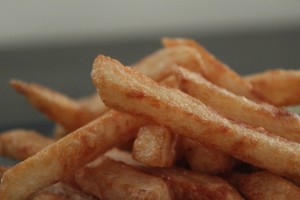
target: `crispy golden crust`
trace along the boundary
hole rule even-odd
[[[0,199],[9,199],[14,200],[21,199],[25,199],[34,193],[50,185],[71,173],[75,170],[91,161],[101,154],[120,143],[130,140],[134,135],[134,129],[137,129],[142,123],[138,120],[128,115],[112,111],[111,111],[100,117],[56,142],[52,145],[44,149],[33,156],[18,164],[7,171],[3,176],[0,191]]]
[[[262,96],[270,103],[276,106],[280,106],[299,105],[300,103],[300,70],[288,70],[279,69],[275,70],[271,70],[256,74],[250,75],[244,77],[245,80],[252,84],[256,91]]]
[[[239,200],[243,199],[236,190],[225,181],[219,177],[206,175],[200,173],[196,173],[191,171],[177,168],[141,168],[146,172],[151,174],[162,178],[168,183],[174,194],[174,199],[179,200],[183,199],[190,200],[200,199],[207,200]]]
[[[256,130],[244,124],[229,120],[221,116],[198,100],[191,97],[177,90],[160,86],[152,80],[129,68],[124,67],[121,63],[108,57],[102,56],[98,56],[95,61],[92,74],[93,80],[103,101],[107,106],[149,119],[154,121],[169,128],[174,132],[203,143],[204,144],[225,152],[241,160],[252,164],[286,176],[293,176],[300,179],[300,144],[291,142],[263,131],[264,130]]]
[[[195,41],[191,39],[179,38],[163,38],[162,41],[163,45],[169,48],[183,46],[189,47],[194,49],[201,55],[204,64],[202,68],[202,74],[209,80],[215,84],[225,88],[234,93],[255,100],[261,100],[261,97],[257,95],[253,88],[251,84],[246,81],[240,76],[226,65],[219,60],[213,55],[209,52],[201,45]]]
[[[31,130],[17,129],[16,129],[0,133],[0,145],[1,147],[0,154],[7,157],[19,160],[24,160],[31,156],[35,154],[46,147],[54,143],[54,140],[41,135],[35,131]]]
[[[263,171],[250,174],[242,174],[236,173],[230,174],[227,178],[228,181],[238,189],[241,193],[246,198],[250,200],[268,200],[272,199],[285,200],[296,200],[300,199],[300,188],[287,180],[279,176],[266,171]]]
[[[297,115],[282,108],[278,108],[267,104],[262,104],[254,102],[241,96],[238,96],[232,93],[209,82],[199,75],[188,71],[182,68],[176,67],[174,70],[179,83],[179,88],[186,93],[200,100],[207,105],[211,107],[221,114],[229,118],[241,121],[255,127],[264,127],[267,131],[293,141],[300,143],[300,117]]]
[[[102,159],[90,164],[82,169],[76,173],[75,179],[77,183],[82,190],[99,198],[100,199],[114,200],[123,199],[130,199],[134,200],[137,199],[154,200],[159,199],[166,200],[171,199],[171,193],[168,187],[164,181],[159,178],[146,174],[132,167],[121,162],[115,161],[108,158],[104,158]]]

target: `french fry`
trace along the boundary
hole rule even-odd
[[[183,68],[179,68],[175,68],[175,73],[178,79],[180,89],[190,95],[200,100],[205,104],[215,109],[216,111],[225,116],[232,119],[239,120],[255,127],[262,127],[272,133],[293,141],[300,143],[300,117],[297,115],[282,108],[278,108],[270,105],[257,103],[240,96],[236,95],[209,82],[199,75],[188,71]]]
[[[40,85],[31,83],[26,83],[22,81],[16,80],[11,80],[11,85],[14,89],[24,95],[31,103],[35,107],[51,119],[55,121],[65,128],[67,131],[71,131],[75,130],[100,115],[99,111],[90,110],[89,108],[66,96],[60,93]],[[107,111],[108,107],[104,110]]]
[[[89,123],[83,127],[66,136],[50,146],[42,150],[33,156],[18,164],[6,171],[2,179],[0,190],[0,199],[20,200],[28,198],[33,194],[60,180],[94,159],[106,151],[119,144],[129,140],[135,136],[135,129],[139,128],[144,122],[128,115],[113,111],[111,111]]]
[[[245,174],[235,173],[228,175],[227,179],[231,184],[237,188],[246,199],[253,200],[267,200],[274,199],[291,200],[295,200],[300,199],[300,188],[287,180],[279,176],[266,171],[260,171],[262,172],[257,172],[250,174]]]
[[[53,134],[52,134],[55,140],[57,140],[67,135],[69,132],[62,127],[61,125],[57,124],[56,123],[53,130]]]
[[[159,50],[148,56],[132,66],[136,70],[148,76],[152,79],[156,81],[162,80],[172,74],[172,66],[175,64],[181,65],[193,71],[199,71],[203,63],[201,56],[194,49],[187,47],[174,47],[172,48]]]
[[[174,132],[229,154],[238,159],[269,170],[282,175],[294,177],[300,179],[300,144],[286,140],[282,138],[268,133],[262,130],[256,130],[242,123],[224,118],[198,100],[178,90],[163,87],[145,76],[127,67],[125,67],[119,62],[108,57],[99,55],[96,59],[93,66],[92,77],[95,85],[104,103],[110,107],[152,120],[158,124],[163,125],[169,128]]]
[[[129,152],[123,151],[116,148],[113,148],[105,153],[104,156],[109,158],[113,160],[122,162],[128,165],[135,166],[142,166],[144,165],[139,162],[135,161],[132,157],[132,154]]]
[[[175,200],[179,200],[183,199],[188,200],[204,199],[215,200],[241,200],[243,199],[240,195],[234,188],[221,178],[214,176],[205,175],[200,173],[196,173],[191,171],[178,168],[143,168],[144,171],[153,175],[163,178],[167,182],[169,186],[172,190],[174,194]]]
[[[246,76],[243,79],[252,84],[256,91],[267,100],[267,102],[276,106],[280,106],[299,105],[300,101],[299,94],[300,96],[300,70],[288,70],[278,69],[276,70],[271,70],[256,74]]]
[[[233,169],[233,167],[239,162],[231,156],[227,154],[217,150],[210,148],[207,147],[198,142],[188,139],[184,139],[183,145],[186,158],[192,170],[198,172],[206,174],[210,174],[214,175],[227,172]]]
[[[54,140],[41,135],[36,132],[32,130],[16,129],[8,131],[6,131],[1,133],[0,136],[0,155],[19,160],[24,160],[33,155],[44,148],[54,143]]]
[[[252,85],[246,81],[240,76],[226,65],[219,60],[213,55],[209,52],[201,45],[195,41],[191,39],[179,38],[163,38],[162,41],[163,45],[168,48],[183,46],[189,47],[195,49],[202,57],[204,64],[202,67],[202,73],[205,78],[217,85],[223,87],[232,92],[239,95],[244,96],[250,99],[257,100],[261,100],[261,98],[253,89]]]
[[[147,125],[140,128],[138,135],[134,142],[132,154],[134,159],[140,162],[150,166],[159,167],[169,167],[173,165],[176,160],[176,154],[177,156],[176,148],[178,139],[177,135],[173,134],[166,128],[161,126],[153,125]]]
[[[165,182],[159,178],[146,174],[132,167],[121,162],[115,161],[111,159],[107,158],[102,158],[104,159],[94,161],[76,173],[75,178],[76,182],[82,190],[99,198],[100,199],[114,200],[123,199],[161,199],[163,200],[172,199],[172,194]]]

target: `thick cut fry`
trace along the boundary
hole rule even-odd
[[[183,200],[181,199],[190,200],[195,200],[199,199],[208,200],[241,200],[243,199],[237,191],[225,181],[219,177],[206,175],[199,173],[195,173],[191,171],[177,168],[143,168],[144,171],[151,174],[162,178],[168,183],[174,194],[175,200]]]
[[[282,175],[294,177],[300,180],[300,144],[288,141],[280,137],[268,133],[261,130],[255,130],[250,127],[236,121],[229,120],[219,115],[213,110],[206,106],[200,101],[178,90],[160,86],[155,82],[130,68],[125,67],[117,61],[105,56],[98,56],[95,61],[92,74],[93,80],[104,103],[110,107],[152,120],[158,124],[163,125],[169,128],[174,132],[229,154],[241,160],[277,173]]]
[[[205,104],[214,109],[221,114],[229,118],[241,121],[255,127],[262,127],[272,133],[293,141],[300,143],[300,117],[297,115],[282,108],[278,108],[267,104],[259,104],[240,96],[238,96],[209,82],[199,75],[181,68],[174,68],[178,79],[180,89],[190,95],[200,100]]]
[[[262,73],[251,75],[244,77],[244,79],[253,85],[254,89],[270,103],[276,106],[280,106],[299,105],[300,103],[300,70],[285,70],[279,69],[277,70],[270,70]]]
[[[195,171],[207,174],[213,174],[213,175],[222,173],[230,171],[238,162],[238,161],[231,156],[227,154],[217,150],[210,148],[208,148],[200,143],[189,139],[184,139],[184,147],[185,155],[190,166],[193,171]]]
[[[124,199],[139,200],[145,199],[153,200],[160,199],[164,200],[171,199],[171,193],[168,187],[164,181],[159,178],[146,174],[132,167],[121,162],[115,161],[108,158],[103,158],[105,159],[97,160],[77,172],[75,176],[75,179],[77,183],[82,190],[99,198],[99,199],[114,200]]]
[[[111,111],[93,121],[56,142],[52,145],[44,149],[33,156],[18,164],[7,171],[3,176],[0,189],[0,199],[20,200],[25,199],[34,193],[50,185],[66,176],[94,159],[101,154],[113,147],[129,140],[135,136],[135,129],[139,128],[143,122],[128,115],[113,111]]]
[[[146,125],[148,126],[141,127],[137,136],[134,142],[133,149],[133,158],[138,161],[147,165],[157,167],[169,167],[173,165],[176,159],[176,149],[178,136],[170,132],[167,128],[161,126],[153,125]]]
[[[19,160],[23,160],[37,153],[37,152],[54,143],[54,140],[43,136],[32,130],[15,129],[10,131],[2,132],[0,135],[0,154],[7,157]]]
[[[266,171],[263,171],[250,174],[242,174],[236,173],[230,174],[227,178],[228,181],[239,190],[244,197],[249,200],[269,200],[273,199],[280,200],[296,200],[300,199],[300,188],[287,180],[279,176]]]
[[[226,65],[219,60],[215,57],[202,46],[192,39],[178,38],[170,39],[172,38],[163,38],[162,41],[163,45],[169,48],[179,46],[184,46],[194,48],[202,57],[204,64],[202,68],[202,74],[209,80],[215,84],[225,88],[234,93],[239,95],[244,96],[250,99],[257,100],[262,99],[253,89],[252,85],[246,81],[240,76]]]
[[[90,121],[94,119],[101,114],[98,110],[90,110],[89,107],[85,106],[70,98],[60,93],[40,85],[31,83],[27,83],[20,81],[16,80],[12,80],[11,85],[14,89],[24,95],[31,103],[35,107],[51,119],[55,121],[64,127],[68,131],[72,131],[80,127]],[[105,107],[105,112],[109,109]]]
[[[167,49],[162,49],[155,52],[132,66],[134,69],[146,75],[155,81],[159,81],[171,75],[172,73],[172,66],[175,64],[181,65],[193,71],[199,71],[203,63],[201,56],[194,49],[187,47],[174,47]]]

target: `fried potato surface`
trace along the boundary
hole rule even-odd
[[[162,178],[168,183],[174,194],[174,200],[180,200],[182,199],[191,200],[201,199],[206,200],[239,200],[243,199],[237,191],[229,184],[221,178],[214,176],[205,175],[200,173],[196,173],[191,171],[178,168],[142,168],[146,172]]]
[[[171,133],[167,128],[161,126],[153,125],[147,125],[140,128],[139,132],[134,142],[133,149],[133,158],[138,161],[147,165],[157,167],[169,167],[173,165],[176,160],[176,154],[177,156],[176,150],[177,142],[178,138],[176,134]]]
[[[126,199],[131,200],[152,200],[161,199],[163,200],[172,199],[172,194],[167,185],[164,181],[159,178],[144,173],[124,163],[107,158],[101,160],[97,160],[85,167],[77,173],[75,178],[77,183],[81,189],[101,199],[112,200]]]
[[[250,83],[246,81],[239,75],[219,60],[213,55],[209,52],[201,45],[195,41],[191,39],[179,38],[162,38],[162,42],[164,46],[169,48],[173,47],[184,46],[192,48],[196,50],[201,56],[203,60],[204,64],[202,70],[202,74],[210,81],[219,86],[223,87],[236,94],[247,97],[247,98],[255,100],[260,100],[261,97],[257,95]]]
[[[99,55],[95,60],[92,73],[93,81],[103,101],[107,106],[133,114],[137,116],[141,116],[169,128],[174,132],[229,154],[241,160],[277,173],[282,175],[300,178],[300,144],[286,140],[282,138],[261,130],[255,130],[245,124],[227,119],[219,115],[213,110],[205,105],[200,101],[178,90],[164,87],[159,85],[155,82],[143,75],[129,68],[125,67],[119,62],[108,57]]]
[[[27,198],[34,193],[52,184],[78,169],[94,159],[104,152],[121,143],[129,140],[136,135],[134,130],[141,126],[142,122],[128,115],[113,111],[109,112],[70,134],[31,157],[11,168],[5,173],[2,179],[0,190],[0,199],[18,200]]]
[[[172,48],[159,50],[148,56],[132,66],[136,70],[156,81],[159,81],[171,75],[172,73],[172,66],[175,64],[181,65],[193,71],[199,71],[203,63],[201,56],[194,49],[187,47],[174,47]]]
[[[19,129],[15,129],[13,130],[7,131],[0,133],[0,155],[19,160],[24,160],[33,155],[37,153],[37,152],[54,143],[54,140],[50,138],[43,136],[35,131],[31,130]]]
[[[33,106],[43,113],[52,120],[58,123],[64,127],[67,131],[71,131],[75,130],[90,121],[96,118],[99,114],[97,111],[91,110],[87,107],[68,97],[58,92],[37,84],[31,83],[27,83],[22,81],[16,80],[11,80],[11,85],[14,89],[24,95]]]
[[[178,67],[174,69],[177,76],[180,89],[186,93],[200,100],[207,105],[214,109],[221,114],[229,118],[241,121],[255,127],[262,127],[272,133],[293,141],[300,143],[300,117],[297,115],[282,108],[278,108],[268,104],[258,103],[232,93],[209,82],[201,76],[195,73],[186,70]]]
[[[211,148],[209,148],[196,141],[191,140],[186,138],[183,143],[185,156],[192,170],[198,172],[206,174],[210,174],[214,175],[227,172],[233,169],[233,167],[237,165],[238,161],[231,156],[221,151],[216,150]]]
[[[263,171],[250,174],[245,174],[233,173],[227,178],[230,183],[238,189],[241,193],[246,198],[250,200],[268,200],[272,199],[281,200],[295,200],[300,199],[300,188],[287,180],[279,176],[266,171]]]
[[[261,73],[250,75],[244,77],[245,80],[252,84],[256,91],[267,100],[267,102],[276,106],[300,105],[300,70],[288,70],[279,69],[275,70],[269,70]]]

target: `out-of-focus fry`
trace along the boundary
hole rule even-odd
[[[148,56],[132,66],[134,69],[146,75],[155,81],[159,81],[171,75],[172,71],[172,66],[175,64],[181,65],[193,71],[199,71],[203,63],[201,56],[193,49],[189,47],[172,47],[174,48],[163,49],[159,50]]]
[[[272,199],[285,200],[296,200],[300,199],[300,188],[287,180],[279,176],[266,171],[263,171],[250,174],[243,174],[235,173],[228,175],[227,179],[231,184],[237,188],[246,199],[253,200],[268,200]]]
[[[87,107],[68,97],[60,93],[40,85],[31,83],[26,83],[22,81],[16,80],[11,80],[11,85],[14,89],[24,95],[31,103],[35,107],[51,119],[55,121],[64,127],[68,131],[72,131],[80,127],[90,121],[94,119],[99,115],[98,111],[91,110]],[[108,110],[108,108],[105,109]]]
[[[243,199],[240,195],[234,188],[221,178],[214,176],[205,175],[200,173],[196,173],[191,171],[177,168],[143,168],[144,171],[151,174],[162,178],[168,183],[174,194],[174,200],[183,200],[181,199],[190,200],[195,200],[199,199],[208,200],[241,200]]]
[[[255,127],[262,127],[272,133],[293,141],[300,143],[300,117],[292,112],[266,104],[257,103],[240,96],[238,96],[209,82],[199,75],[178,67],[174,70],[178,79],[180,89],[190,95],[200,100],[207,105],[211,107],[221,114],[229,118],[241,121]]]
[[[213,55],[209,52],[201,45],[195,41],[191,39],[179,38],[163,38],[162,41],[163,45],[169,48],[183,46],[194,48],[202,57],[204,64],[202,68],[202,74],[209,80],[215,84],[219,86],[223,87],[232,92],[239,95],[244,96],[250,99],[256,100],[260,99],[253,89],[252,85],[246,81],[240,76],[226,65],[219,60]]]
[[[40,192],[31,199],[33,200],[95,200],[97,199],[93,197],[71,187],[63,183],[59,183],[52,185]]]
[[[108,57],[99,55],[95,60],[92,73],[93,81],[99,92],[105,104],[110,107],[152,120],[158,124],[163,125],[169,128],[174,132],[229,154],[241,160],[277,173],[282,175],[295,177],[296,179],[300,179],[300,144],[288,141],[280,137],[268,133],[261,130],[256,130],[242,123],[224,118],[198,100],[178,90],[164,87],[159,85],[147,77],[127,67],[125,67],[119,62]]]
[[[63,138],[29,158],[9,169],[3,176],[0,189],[0,199],[7,199],[14,200],[25,199],[34,193],[50,185],[68,175],[78,168],[83,166],[94,159],[101,154],[113,147],[129,140],[135,136],[135,129],[139,128],[143,123],[142,121],[125,114],[113,111],[110,111],[81,128]]]
[[[138,161],[145,164],[150,166],[161,167],[169,167],[173,165],[176,159],[176,149],[178,137],[174,134],[170,132],[167,128],[161,126],[153,125],[146,125],[148,126],[141,127],[137,136],[134,142],[133,149],[133,158]]]
[[[39,134],[35,131],[31,130],[17,129],[13,129],[15,130],[6,131],[1,133],[0,136],[0,155],[19,160],[23,160],[37,153],[37,152],[54,143],[54,140],[46,137]]]
[[[76,173],[75,178],[76,182],[80,188],[84,191],[97,197],[100,199],[114,200],[123,199],[148,199],[150,200],[161,199],[163,200],[172,199],[171,193],[168,187],[164,181],[159,178],[146,174],[132,167],[121,162],[115,161],[108,158],[104,158],[91,163]]]
[[[254,89],[270,103],[276,106],[280,106],[299,105],[300,103],[300,70],[286,70],[279,69],[275,70],[271,70],[256,74],[246,76],[244,79],[253,85]]]
[[[68,131],[64,129],[61,125],[57,124],[55,124],[55,126],[53,130],[53,135],[54,139],[58,140],[59,139],[67,135],[68,133]]]
[[[207,147],[198,142],[188,139],[184,139],[184,143],[183,144],[186,158],[192,170],[195,171],[207,174],[218,174],[230,171],[238,162],[238,161],[231,156],[227,154],[217,150],[210,148]]]

